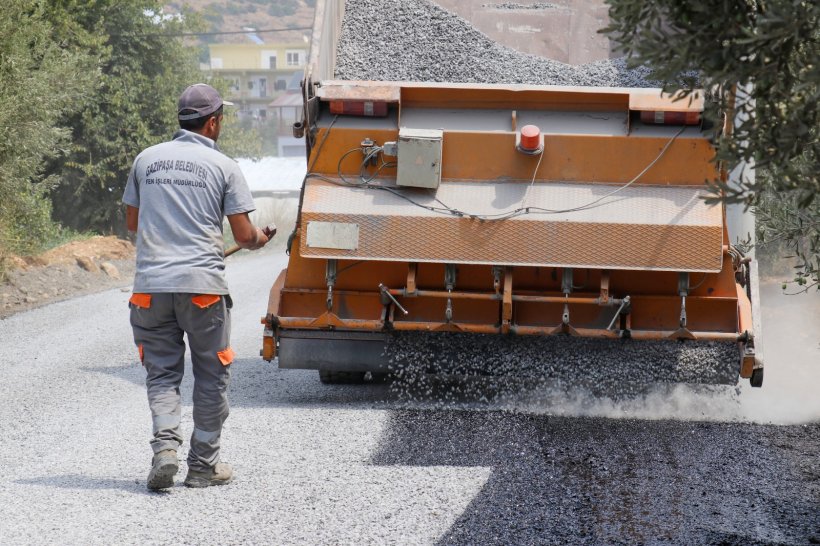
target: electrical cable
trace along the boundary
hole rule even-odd
[[[492,215],[467,215],[489,221],[496,220],[503,220],[527,214],[559,214],[575,212],[586,210],[600,206],[599,203],[633,184],[638,180],[662,158],[671,145],[686,128],[686,126],[682,126],[680,130],[674,134],[662,149],[658,156],[651,162],[637,175],[625,184],[606,194],[586,204],[576,207],[565,209],[548,209],[540,207],[520,207],[517,209]],[[530,187],[535,182],[533,177]]]
[[[321,141],[320,140],[319,146],[313,160],[307,169],[308,172],[311,171],[316,162],[325,142],[329,136],[330,132],[337,120],[339,116],[335,115],[333,119],[329,125]],[[306,127],[305,130],[309,132],[309,128]]]
[[[356,183],[348,181],[341,172],[343,160],[351,154],[355,152],[362,152],[365,150],[361,147],[357,147],[351,149],[347,151],[342,155],[337,163],[337,175],[342,182],[347,185],[352,186],[362,186],[367,184],[365,183]],[[360,166],[360,172],[361,170],[361,164]]]
[[[291,247],[293,240],[300,225],[299,221],[304,200],[305,184],[309,173],[315,164],[326,141],[332,129],[338,118],[337,114],[328,126],[317,149],[312,162],[307,166],[306,173],[301,185],[296,220],[293,230],[288,238],[286,248],[286,254],[290,256]],[[307,138],[310,131],[310,127],[307,115],[307,103],[305,106],[305,117],[306,125],[305,129]]]
[[[337,279],[342,272],[343,272],[363,263],[364,263],[365,260],[359,260],[342,268],[336,272]]]
[[[400,198],[405,200],[414,205],[423,209],[444,214],[449,214],[461,216],[464,214],[455,212],[451,209],[439,207],[433,207],[419,203],[395,189],[388,186],[381,186],[373,184],[358,184],[347,181],[346,179],[342,182],[336,179],[332,178],[316,173],[308,173],[305,178],[312,178],[321,180],[338,186],[342,186],[369,189],[375,189],[389,192]]]
[[[385,162],[382,156],[381,160],[382,165],[378,166],[376,170],[369,178],[365,178],[365,173],[368,165],[373,158],[383,150],[383,148],[379,146],[373,146],[365,156],[361,164],[360,163],[359,176],[360,180],[365,183],[369,183],[377,176]]]
[[[519,208],[526,208],[526,200],[529,195],[529,193],[534,184],[542,159],[545,154],[543,149],[541,149],[532,177],[531,181],[523,197]]]
[[[582,207],[587,208],[617,193],[630,186],[643,176],[647,172],[663,157],[668,149],[678,136],[680,136],[687,127],[685,124],[678,132],[673,135],[663,148],[659,154],[652,162],[630,181],[622,186]],[[569,211],[573,211],[571,208]]]
[[[399,189],[372,183],[383,167],[394,164],[383,162],[369,178],[363,177],[363,171],[367,163],[373,155],[382,151],[381,147],[376,146],[365,155],[360,166],[358,183],[349,181],[341,172],[341,165],[345,158],[357,151],[364,153],[364,148],[360,147],[350,149],[342,155],[337,164],[337,175],[341,183],[337,180],[315,173],[308,173],[305,178],[317,178],[337,185],[341,185],[386,191],[418,207],[432,212],[462,217],[467,217],[483,221],[500,221],[531,214],[562,214],[587,210],[610,204],[603,201],[609,198],[634,184],[662,158],[672,144],[685,130],[687,126],[683,126],[669,140],[654,159],[639,173],[628,182],[608,193],[585,204],[565,209],[549,209],[541,207],[524,206],[511,210],[493,214],[480,214],[466,212],[447,205],[437,197],[432,197],[441,207],[432,206],[421,203],[402,193]],[[534,183],[543,155],[543,151],[537,163],[529,186],[522,201],[522,205]]]
[[[708,275],[708,273],[704,273],[702,279],[694,286],[689,286],[688,288],[689,292],[691,292],[695,290],[701,286],[705,281]]]

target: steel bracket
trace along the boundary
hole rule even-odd
[[[416,279],[418,267],[418,263],[412,262],[408,264],[408,272],[406,286],[405,291],[405,295],[414,295],[417,290]]]
[[[557,334],[562,333],[568,335],[576,336],[579,335],[577,331],[570,323],[569,303],[565,303],[562,315],[562,322],[556,327],[552,330],[551,334]],[[567,293],[566,295],[567,299],[569,296]]]
[[[566,296],[572,292],[573,274],[573,268],[563,268],[562,275],[562,291]]]
[[[503,284],[502,315],[501,327],[502,333],[506,334],[510,332],[511,328],[513,311],[513,300],[512,296],[513,284],[513,267],[507,267],[504,269]]]
[[[390,292],[390,289],[383,284],[379,283],[379,288],[381,295],[381,300],[384,305],[388,305],[392,302],[404,315],[408,315],[409,313],[396,299]]]
[[[328,289],[327,291],[326,304],[328,310],[331,310],[333,305],[333,290],[337,277],[337,259],[328,259],[326,265],[326,281]]]
[[[505,270],[500,266],[492,266],[493,284],[496,295],[500,296],[502,274]]]
[[[608,305],[610,300],[610,294],[609,290],[610,280],[610,270],[601,270],[601,280],[599,300],[600,305]]]
[[[624,321],[625,316],[629,314],[631,310],[631,298],[628,294],[621,302],[619,307],[608,326],[606,330],[612,330],[615,323],[618,319],[621,319],[621,330],[624,329],[622,325]]]
[[[457,270],[455,264],[445,264],[445,286],[448,291],[455,289],[457,277]]]
[[[455,288],[457,276],[456,264],[445,264],[445,286],[448,293],[452,293],[453,289]],[[445,312],[445,320],[448,324],[452,321],[453,311],[452,299],[448,297],[447,300]]]

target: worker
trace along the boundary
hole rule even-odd
[[[152,464],[146,486],[153,491],[172,487],[179,468],[177,451],[183,441],[180,429],[181,408],[179,387],[183,377],[186,333],[193,367],[193,429],[187,458],[188,470],[184,483],[192,488],[228,484],[233,478],[232,466],[220,460],[220,435],[229,412],[227,392],[234,353],[230,345],[230,310],[232,303],[224,274],[223,218],[227,215],[235,241],[242,248],[253,250],[264,247],[269,237],[251,222],[248,215],[255,207],[250,190],[236,162],[221,153],[216,145],[223,120],[223,106],[230,106],[213,87],[200,83],[186,88],[178,100],[179,130],[170,141],[147,148],[135,158],[124,193],[127,228],[136,234],[137,265],[132,296],[129,303],[134,340],[146,372],[147,393],[153,421]]]

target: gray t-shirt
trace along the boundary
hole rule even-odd
[[[162,292],[229,294],[224,272],[223,217],[227,215],[254,211],[255,207],[250,190],[236,162],[221,153],[212,139],[181,129],[174,136],[173,140],[150,147],[137,156],[130,172],[123,198],[125,204],[139,208],[137,239],[137,266],[133,292],[147,293]]]

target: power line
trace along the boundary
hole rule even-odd
[[[226,35],[249,34],[270,33],[296,31],[312,30],[312,27],[291,27],[293,28],[270,29],[266,29],[242,31],[203,32],[159,33],[133,33],[109,34],[115,37],[145,37],[150,36],[173,37],[188,37],[207,36]]]

